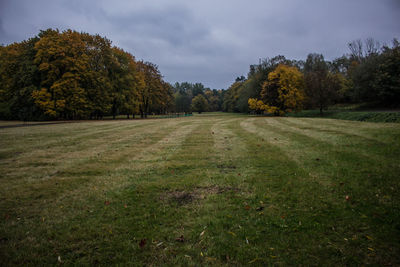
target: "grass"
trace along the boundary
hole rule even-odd
[[[315,118],[248,117],[241,115],[216,113],[196,115],[192,117],[158,120],[100,121],[8,128],[0,129],[0,265],[50,265],[59,264],[94,265],[126,264],[135,265],[324,265],[400,265],[400,203],[399,184],[400,124],[357,122]]]
[[[342,109],[344,110],[330,110],[324,111],[321,117],[319,110],[306,110],[296,113],[291,113],[286,116],[293,117],[307,117],[311,118],[314,117],[331,118],[336,119],[357,121],[374,122],[383,122],[396,123],[400,123],[400,111],[354,111],[348,110]]]

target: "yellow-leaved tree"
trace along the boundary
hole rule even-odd
[[[267,113],[272,113],[276,115],[282,115],[288,112],[297,111],[301,110],[304,100],[304,78],[302,73],[295,67],[279,64],[275,70],[269,73],[267,82],[262,83],[261,100],[253,99],[249,99],[249,108],[256,111],[263,111]]]

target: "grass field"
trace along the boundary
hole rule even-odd
[[[288,116],[291,117],[296,117],[331,118],[336,119],[357,121],[374,122],[400,123],[400,111],[376,111],[372,110],[368,111],[346,110],[332,110],[324,111],[322,117],[319,110],[305,110],[297,113],[289,113]]]
[[[305,118],[250,117],[242,115],[215,113],[184,118],[152,120],[97,121],[0,129],[0,265],[111,264],[154,265],[325,265],[400,265],[400,124],[345,121],[331,119]]]

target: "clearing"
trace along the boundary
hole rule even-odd
[[[355,122],[330,119],[310,118],[254,117],[242,115],[211,113],[176,119],[93,121],[25,127],[0,127],[0,265],[94,264],[173,265],[362,265],[366,264],[387,265],[400,265],[400,124]],[[0,122],[0,126],[13,124]]]

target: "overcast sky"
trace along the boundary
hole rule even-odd
[[[371,37],[381,42],[389,43],[394,38],[400,38],[400,0],[235,0],[109,0],[0,0],[0,43],[7,44],[24,40],[37,34],[41,29],[56,28],[63,30],[68,28],[93,34],[97,33],[112,40],[114,44],[130,52],[137,58],[156,63],[167,81],[173,83],[177,81],[201,82],[207,87],[219,89],[228,87],[238,75],[246,75],[250,64],[257,63],[259,58],[271,57],[280,54],[292,59],[305,59],[308,53],[313,52],[321,53],[328,59],[333,59],[348,52],[347,43],[353,40]]]

